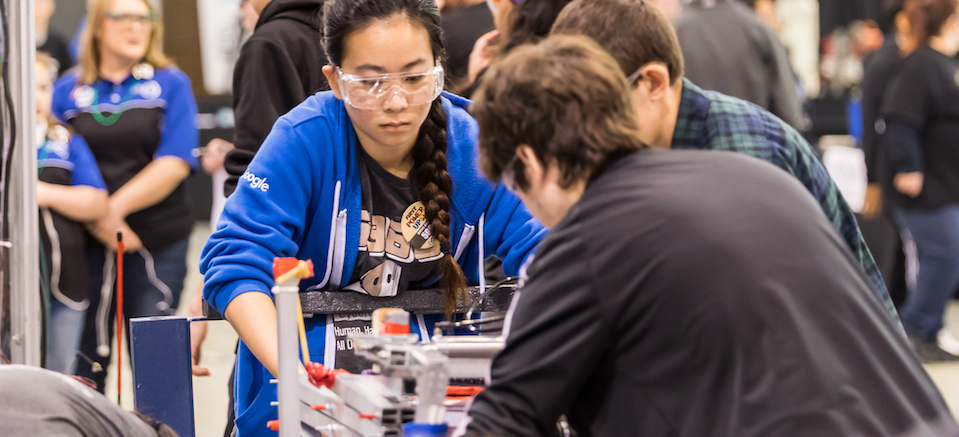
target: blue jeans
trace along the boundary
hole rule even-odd
[[[127,327],[131,318],[150,316],[171,315],[175,313],[182,292],[187,271],[186,260],[189,242],[187,238],[158,250],[127,253],[124,257],[124,321]],[[110,362],[115,324],[115,286],[103,290],[104,278],[108,278],[111,283],[115,283],[115,259],[113,253],[108,254],[102,246],[97,245],[87,251],[91,290],[91,303],[88,309],[80,349],[83,353],[103,366],[105,371],[94,372],[89,363],[83,362],[77,366],[77,374],[92,379],[102,393],[106,377],[105,369]]]
[[[86,310],[75,310],[68,307],[55,298],[51,298],[49,327],[46,348],[46,369],[66,374],[73,374],[76,365],[75,356],[78,350],[85,319]]]
[[[902,323],[907,333],[927,342],[935,341],[937,333],[943,326],[943,316],[946,306],[959,285],[959,204],[933,209],[902,209],[898,211],[899,218],[912,236],[917,249],[919,266],[916,287],[906,298],[899,312]]]

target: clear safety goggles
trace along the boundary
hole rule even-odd
[[[408,106],[417,106],[431,103],[441,94],[444,84],[444,70],[441,65],[437,65],[426,72],[404,73],[394,73],[378,75],[368,75],[362,76],[345,73],[337,66],[337,78],[344,102],[355,108],[367,110],[383,109],[388,102],[397,96],[401,97]]]

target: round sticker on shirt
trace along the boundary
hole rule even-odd
[[[49,130],[47,137],[49,139],[48,148],[49,151],[62,159],[69,159],[69,132],[63,126],[57,125]]]
[[[88,86],[81,86],[83,87],[76,88],[73,93],[73,97],[76,105],[78,108],[82,108],[89,107],[93,103],[95,92],[92,87]]]
[[[137,85],[134,92],[142,97],[147,100],[152,100],[157,98],[162,94],[162,89],[158,82],[154,80],[147,80]]]
[[[436,244],[431,235],[431,229],[425,215],[425,206],[421,201],[417,201],[406,209],[402,217],[402,233],[404,238],[409,242],[412,247],[422,249],[427,249],[432,247]]]

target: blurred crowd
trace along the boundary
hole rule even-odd
[[[115,308],[116,257],[124,257],[124,318],[174,314],[179,306],[187,270],[188,239],[194,225],[185,180],[199,170],[214,177],[212,225],[276,120],[311,95],[330,87],[321,68],[329,63],[320,41],[321,0],[242,0],[239,27],[243,30],[233,77],[233,109],[237,125],[232,138],[216,139],[200,148],[196,101],[191,81],[161,49],[164,25],[160,12],[148,0],[90,0],[79,30],[71,40],[49,28],[56,0],[36,0],[38,204],[41,223],[41,281],[46,313],[45,367],[90,379],[102,391],[112,350]],[[860,220],[868,224],[878,220],[888,229],[865,234],[887,287],[896,297],[902,322],[924,360],[956,360],[959,343],[941,333],[944,307],[959,287],[959,156],[954,140],[959,136],[959,90],[954,58],[959,48],[959,27],[955,2],[948,0],[885,0],[881,20],[856,23],[823,39],[822,92],[844,94],[860,107],[861,120],[850,119],[866,157],[869,188]],[[673,22],[685,62],[685,78],[702,88],[742,99],[765,109],[800,132],[810,128],[805,89],[790,62],[789,51],[777,34],[780,29],[775,0],[648,0]],[[523,44],[547,37],[567,0],[439,0],[446,47],[446,89],[471,98],[495,58]],[[208,373],[200,365],[200,348],[206,328],[198,323],[193,334],[194,374]],[[911,246],[919,267],[910,289],[906,266]],[[200,292],[188,310],[198,315]]]
[[[157,9],[146,0],[91,0],[75,35],[69,39],[49,28],[57,0],[38,0],[35,7],[38,57],[38,151],[40,159],[40,207],[56,226],[44,228],[44,288],[48,310],[47,367],[66,373],[78,372],[102,384],[105,372],[93,372],[94,363],[108,362],[112,326],[114,266],[118,236],[111,229],[122,229],[128,284],[124,312],[126,318],[170,313],[178,306],[185,273],[186,240],[190,227],[184,180],[197,169],[213,177],[211,224],[215,223],[226,199],[278,117],[315,92],[330,88],[320,70],[326,63],[319,37],[320,0],[240,0],[240,34],[234,71],[234,109],[236,126],[233,138],[217,138],[197,148],[196,105],[189,78],[160,51],[164,24]],[[800,130],[803,126],[801,85],[789,64],[786,48],[776,36],[777,22],[774,1],[694,1],[683,7],[678,0],[652,1],[675,23],[686,58],[686,75],[697,84],[748,100],[769,110]],[[468,98],[476,88],[488,63],[502,51],[545,36],[566,0],[532,0],[522,8],[507,0],[447,0],[438,2],[443,15],[448,88]],[[66,174],[54,179],[51,151],[70,149],[64,155]],[[194,340],[196,355],[205,332],[200,324]],[[199,313],[199,297],[187,307]]]

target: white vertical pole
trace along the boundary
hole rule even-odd
[[[278,418],[280,426],[279,433],[280,437],[296,437],[300,435],[301,424],[300,415],[300,397],[298,391],[299,379],[298,370],[299,364],[298,323],[297,300],[299,296],[298,278],[294,277],[273,287],[277,312],[278,350]]]
[[[41,362],[40,340],[42,331],[40,290],[38,278],[39,270],[39,249],[38,211],[36,199],[37,163],[35,140],[36,111],[35,106],[35,63],[36,55],[34,6],[33,1],[5,0],[7,9],[9,30],[8,51],[5,55],[8,61],[9,86],[13,102],[13,116],[17,131],[12,158],[11,187],[4,187],[9,190],[9,232],[12,246],[9,250],[9,265],[7,273],[10,279],[11,305],[11,360],[17,363],[39,366]],[[9,132],[9,126],[4,126],[4,131]]]

